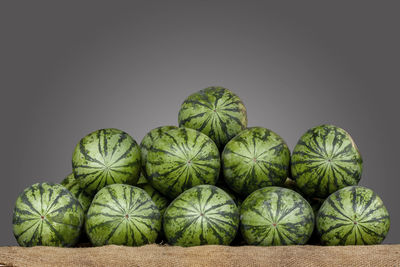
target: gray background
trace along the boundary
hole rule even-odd
[[[385,243],[400,243],[400,233],[398,157],[399,143],[399,108],[400,40],[399,29],[400,21],[398,1],[275,1],[108,1],[0,1],[0,77],[1,155],[0,229],[1,245],[15,245],[12,229],[12,209],[18,194],[33,183],[44,181],[58,182],[71,171],[71,156],[75,145],[83,136],[99,128],[114,127],[127,131],[139,142],[149,130],[161,125],[177,124],[177,116],[180,105],[189,94],[212,85],[224,86],[238,94],[247,107],[249,126],[261,126],[271,129],[281,135],[292,149],[301,135],[309,128],[324,123],[331,123],[346,129],[355,139],[364,159],[364,171],[360,184],[372,188],[381,196],[391,215],[392,226]]]

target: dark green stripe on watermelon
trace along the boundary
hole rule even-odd
[[[361,177],[362,169],[362,158],[351,136],[344,130],[338,127],[331,125],[322,125],[308,130],[300,139],[294,149],[291,161],[291,168],[292,174],[302,192],[309,197],[314,197],[325,198],[339,189],[344,187],[358,184]]]
[[[314,226],[314,215],[311,207],[307,201],[299,194],[292,190],[280,187],[271,186],[256,190],[245,199],[241,206],[240,214],[241,222],[240,227],[242,235],[248,244],[253,245],[265,246],[278,245],[298,245],[305,244],[311,236]]]
[[[226,143],[238,133],[247,127],[247,114],[245,106],[238,96],[227,89],[222,87],[208,87],[189,96],[183,103],[179,112],[178,118],[179,126],[182,126],[195,129],[209,136],[217,145],[220,150],[222,150]]]
[[[75,178],[79,181],[81,188],[91,195],[93,195],[104,186],[117,183],[122,183],[136,185],[140,172],[140,149],[135,140],[126,133],[117,129],[103,129],[91,133],[80,140],[75,149],[72,161],[73,171]]]
[[[166,196],[172,199],[187,189],[200,184],[215,184],[217,180],[220,169],[220,159],[218,149],[213,141],[207,136],[195,130],[184,127],[170,130],[154,142],[147,155],[146,168],[149,182],[154,188]]]
[[[146,177],[147,177],[146,168],[147,154],[153,143],[166,132],[172,129],[175,129],[179,127],[173,126],[162,126],[154,129],[153,129],[144,136],[140,144],[141,156],[141,173]]]
[[[171,245],[190,246],[212,244],[229,245],[234,239],[238,230],[239,220],[239,213],[235,203],[227,193],[215,186],[209,185],[199,185],[184,192],[180,195],[170,204],[165,212],[163,225],[165,235]]]
[[[290,152],[284,140],[278,135],[270,130],[260,127],[252,127],[241,132],[228,142],[223,151],[222,156],[222,163],[225,181],[229,185],[231,189],[243,196],[246,196],[258,189],[268,186],[279,185],[283,185],[288,175],[290,156]]]
[[[365,245],[380,244],[384,239],[389,231],[390,223],[389,214],[382,201],[371,189],[359,186],[350,186],[342,189],[329,196],[324,202],[319,210],[317,217],[317,227],[318,233],[323,244],[328,245]]]
[[[148,194],[141,188],[123,184],[114,184],[102,188],[96,195],[93,200],[88,212],[85,225],[86,231],[93,245],[98,246],[110,244],[134,246],[138,246],[155,242],[161,227],[161,216],[157,207]]]
[[[41,183],[37,183],[25,189],[18,197],[15,205],[13,219],[13,233],[19,245],[24,246],[35,246],[39,245],[48,246],[58,246],[67,247],[74,246],[77,242],[81,232],[81,229],[84,218],[84,214],[81,206],[76,198],[65,188],[59,184]]]

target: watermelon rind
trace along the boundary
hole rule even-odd
[[[306,196],[311,197],[325,198],[334,192],[347,186],[357,185],[361,178],[362,170],[362,159],[359,151],[351,136],[343,129],[333,125],[328,125],[324,124],[310,129],[300,138],[293,151],[291,161],[291,170],[293,178],[301,190]]]
[[[190,246],[218,244],[219,245],[228,245],[235,239],[239,224],[239,212],[236,205],[229,195],[221,189],[212,185],[200,185],[187,190],[180,195],[170,204],[165,212],[163,223],[164,232],[169,244],[186,247]]]
[[[130,135],[123,131],[112,128],[108,128],[95,131],[82,138],[76,146],[73,155],[72,162],[73,172],[75,177],[79,182],[82,189],[92,196],[103,187],[110,184],[128,184],[135,185],[140,175],[140,166],[141,162],[140,147]]]
[[[206,184],[210,184],[214,185],[217,181],[220,169],[220,155],[218,149],[213,141],[206,135],[198,131],[188,128],[180,127],[182,128],[173,129],[166,132],[154,142],[147,155],[146,170],[148,176],[147,179],[154,188],[169,198],[173,199],[186,190],[197,185]]]
[[[14,210],[13,219],[13,233],[19,245],[24,247],[39,246],[47,246],[70,247],[75,245],[79,239],[84,218],[84,213],[81,206],[76,198],[62,185],[49,183],[37,183],[25,189],[17,198]]]
[[[362,186],[350,186],[339,190],[328,197],[323,203],[317,214],[316,224],[319,236],[323,245],[372,245],[382,243],[388,233],[390,226],[390,218],[387,210],[380,197],[370,189]]]
[[[147,193],[142,188],[124,184],[112,184],[101,189],[95,196],[89,208],[86,219],[85,228],[91,243],[95,246],[100,246],[110,244],[132,246],[139,246],[147,244],[154,243],[159,233],[161,226],[161,216],[158,208]]]
[[[306,243],[312,234],[314,227],[314,216],[312,208],[306,200],[299,194],[292,190],[281,187],[272,186],[259,189],[250,194],[242,203],[240,211],[240,225],[241,233],[248,245],[265,246],[294,245],[301,245]]]
[[[148,151],[156,140],[166,132],[172,129],[175,129],[179,127],[175,126],[172,126],[168,125],[166,126],[161,126],[151,130],[144,136],[140,144],[141,158],[141,174],[143,174],[145,178],[146,177],[147,177],[146,171],[146,167],[147,155]]]
[[[212,86],[194,93],[187,98],[182,104],[179,113],[178,118],[179,126],[182,126],[195,129],[209,136],[216,144],[221,151],[227,142],[237,134],[247,127],[247,112],[243,103],[239,97],[228,89],[222,87]]]
[[[268,186],[282,186],[288,176],[289,171],[290,151],[285,141],[276,133],[268,129],[261,127],[251,127],[241,132],[227,143],[221,155],[224,178],[229,187],[237,193],[245,197],[256,190]]]

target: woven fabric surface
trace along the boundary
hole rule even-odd
[[[322,267],[327,266],[400,266],[400,245],[351,246],[339,247],[307,246],[293,246],[265,247],[243,246],[236,247],[228,246],[215,246],[215,245],[192,247],[187,248],[153,244],[140,247],[129,247],[112,245],[100,247],[76,248],[36,247],[27,248],[21,247],[0,247],[0,265],[11,266],[118,266],[238,266],[315,266]]]

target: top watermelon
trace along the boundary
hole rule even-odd
[[[238,96],[227,89],[222,87],[208,87],[189,96],[183,103],[179,112],[178,121],[180,126],[182,126],[195,129],[209,136],[216,144],[221,151],[226,143],[238,133],[247,127],[247,114],[245,106]]]
[[[73,156],[72,163],[74,176],[79,182],[81,187],[90,194],[93,195],[106,185],[119,183],[135,185],[139,177],[141,158],[139,145],[136,142],[130,135],[120,130],[111,128],[94,131],[80,140],[76,147]]]
[[[145,176],[143,177],[147,177],[146,168],[147,155],[148,151],[154,142],[166,132],[172,129],[178,128],[175,126],[162,126],[154,129],[153,129],[144,136],[140,144],[141,156],[141,173]]]
[[[326,198],[332,193],[346,186],[357,185],[361,177],[362,169],[362,159],[357,147],[350,135],[344,130],[338,127],[331,125],[321,125],[308,130],[299,140],[293,151],[291,161],[291,171],[294,179],[301,190],[306,196],[311,197]]]

